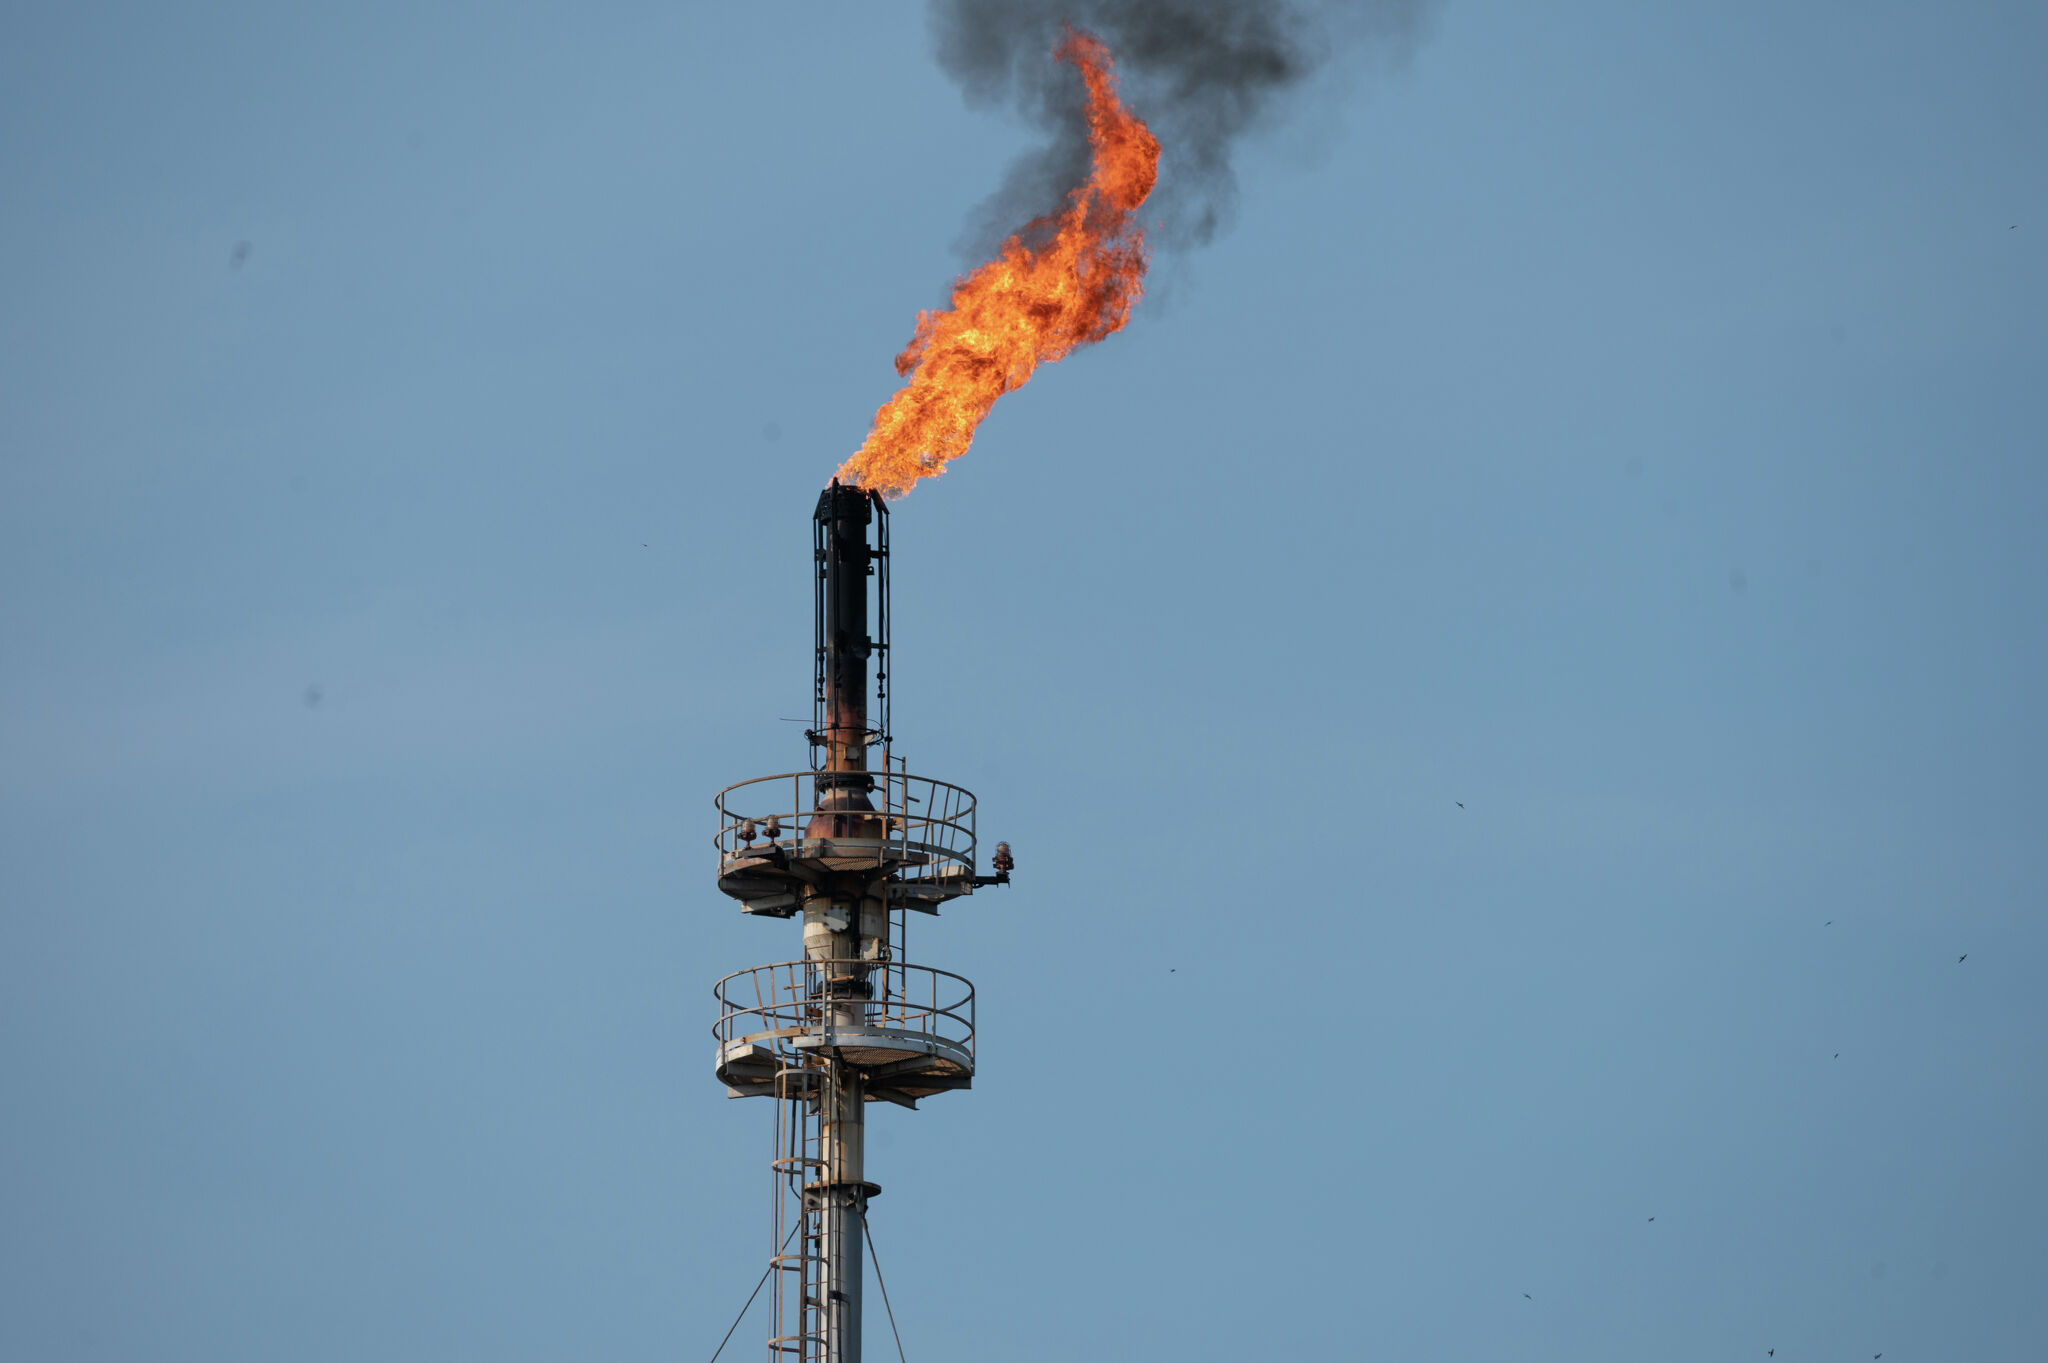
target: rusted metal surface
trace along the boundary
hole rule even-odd
[[[876,733],[870,729],[868,711],[868,663],[876,644],[869,631],[869,597],[876,556],[868,541],[868,528],[875,520],[878,501],[862,489],[843,487],[836,482],[822,491],[814,517],[814,546],[822,605],[818,627],[819,693],[824,723],[819,731],[825,752],[823,770],[814,777],[817,810],[803,826],[806,837],[816,839],[872,839],[881,835],[869,794],[874,782],[867,775],[867,751]]]

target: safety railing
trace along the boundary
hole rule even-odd
[[[975,864],[975,799],[971,792],[949,783],[886,769],[865,774],[872,787],[865,792],[874,811],[850,811],[844,803],[851,774],[807,771],[757,778],[728,787],[714,798],[720,821],[715,840],[721,867],[775,847],[798,859],[829,841],[835,858],[872,852],[878,865],[896,866],[900,880],[911,881],[973,876]],[[812,837],[814,825],[845,831],[842,836]]]
[[[759,966],[724,977],[713,989],[721,1010],[713,1032],[721,1053],[734,1042],[767,1045],[788,1058],[813,1045],[829,1045],[843,1035],[853,1045],[861,1034],[886,1034],[906,1043],[932,1042],[941,1050],[973,1056],[975,1029],[975,993],[970,981],[949,972],[906,963],[842,960],[802,961]]]

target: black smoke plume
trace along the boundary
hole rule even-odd
[[[1229,221],[1237,191],[1230,158],[1236,140],[1278,112],[1289,94],[1342,51],[1366,44],[1399,59],[1419,37],[1432,0],[1023,0],[932,0],[931,19],[940,64],[959,82],[970,104],[1009,103],[1052,134],[1049,146],[1013,162],[999,191],[981,206],[961,246],[978,259],[1026,222],[1057,211],[1066,192],[1085,178],[1089,162],[1081,83],[1071,68],[1050,59],[1066,25],[1091,30],[1106,41],[1117,61],[1125,100],[1162,140],[1161,181],[1146,215],[1158,218],[1150,239],[1169,249],[1205,244]]]

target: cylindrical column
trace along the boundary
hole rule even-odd
[[[864,1091],[859,1073],[835,1060],[829,1064],[820,1113],[822,1176],[813,1191],[820,1215],[822,1272],[820,1283],[825,1363],[860,1363],[863,1266],[863,1217],[870,1186],[864,1180]]]
[[[826,769],[832,772],[866,772],[868,730],[867,713],[868,661],[872,648],[869,626],[869,582],[874,562],[867,535],[874,516],[869,494],[862,489],[840,486],[836,481],[821,493],[816,513],[824,603],[821,646],[823,650],[827,760]]]
[[[868,662],[874,642],[870,636],[869,587],[875,556],[868,537],[876,515],[870,493],[836,481],[821,492],[814,515],[821,602],[817,642],[823,692],[825,765],[813,778],[818,812],[804,830],[805,839],[879,842],[886,834],[871,797],[875,779],[868,773]],[[805,949],[810,959],[856,962],[871,954],[872,926],[863,922],[865,901],[872,898],[868,876],[849,874],[812,888],[805,896]],[[835,982],[861,981],[866,971],[856,964],[831,967]]]
[[[818,645],[822,675],[825,765],[814,777],[818,811],[803,835],[812,840],[880,841],[886,833],[871,797],[875,779],[868,772],[869,583],[875,556],[868,539],[875,512],[868,492],[834,483],[821,494],[816,513],[821,599]],[[858,1070],[827,1051],[818,1101],[820,1169],[804,1195],[820,1227],[818,1305],[823,1337],[822,1363],[860,1363],[864,1211],[874,1186],[864,1180],[864,1080]],[[817,998],[827,1025],[865,1026],[871,998],[869,958],[885,940],[887,915],[874,870],[849,870],[834,874],[804,894],[804,944],[807,957],[817,964]]]

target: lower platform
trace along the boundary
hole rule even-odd
[[[975,1069],[972,985],[963,978],[930,968],[893,963],[803,961],[759,967],[727,977],[715,989],[723,1009],[715,1032],[715,1073],[732,1096],[799,1097],[814,1082],[822,1061],[831,1058],[861,1070],[870,1100],[909,1104],[937,1093],[970,1087]]]

